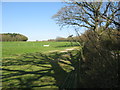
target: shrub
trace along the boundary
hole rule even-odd
[[[83,70],[85,74],[84,76],[79,76],[82,78],[83,82],[81,80],[81,83],[83,83],[83,87],[94,88],[94,87],[105,88],[117,88],[119,87],[118,82],[118,72],[119,58],[120,52],[119,54],[120,47],[119,49],[120,42],[119,38],[120,38],[119,32],[116,30],[111,30],[111,28],[109,32],[109,30],[96,32],[88,30],[82,36],[81,34],[81,39],[82,39],[80,43],[82,43],[84,42],[83,50],[83,54],[85,63],[85,65],[88,69],[87,70],[83,68]]]

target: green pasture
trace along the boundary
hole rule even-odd
[[[73,46],[77,45],[75,42],[71,44],[70,42],[53,42],[43,41],[39,41],[37,42],[2,42],[2,55],[3,59],[5,56],[6,58],[9,57],[13,57],[18,56],[22,54],[29,53],[41,52],[42,53],[49,53],[49,51],[60,50],[62,50],[73,47]],[[51,45],[49,47],[45,47],[42,45]]]
[[[2,42],[2,58],[3,56],[2,65],[2,87],[3,89],[12,88],[16,89],[19,88],[32,88],[33,90],[37,90],[41,88],[52,88],[65,87],[66,85],[66,83],[68,87],[71,87],[71,84],[69,85],[69,83],[73,82],[68,80],[70,80],[69,78],[72,78],[73,78],[72,71],[74,68],[71,64],[69,60],[73,59],[70,56],[69,58],[67,53],[66,56],[64,53],[56,52],[52,53],[48,52],[51,51],[58,50],[59,51],[74,47],[78,44],[74,42],[74,43],[71,44],[70,42],[51,42],[45,41],[43,42]],[[51,45],[49,47],[45,47],[42,45],[49,45],[47,44]],[[70,77],[68,78],[67,78],[65,77]],[[69,82],[68,84],[67,83],[68,82]],[[48,53],[50,54],[47,54]]]
[[[9,89],[11,88],[16,89],[20,88],[20,90],[22,90],[22,88],[29,88],[29,90],[42,90],[39,88],[53,88],[64,87],[68,87],[70,88],[72,83],[74,82],[69,79],[69,78],[73,78],[74,81],[74,75],[72,70],[74,69],[73,65],[70,62],[72,58],[65,55],[69,55],[66,53],[67,54],[63,53],[55,52],[53,53],[47,54],[47,55],[39,53],[33,53],[23,54],[20,56],[16,58],[3,58],[2,63],[2,86],[3,90]],[[70,58],[69,59],[69,60],[66,59]],[[64,58],[65,60],[62,59]]]

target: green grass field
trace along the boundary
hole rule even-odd
[[[22,55],[18,58],[9,58],[3,59],[2,64],[2,85],[3,89],[10,88],[15,88],[13,89],[22,88],[32,88],[34,90],[40,90],[40,88],[58,88],[57,84],[56,86],[56,81],[60,81],[59,80],[63,82],[65,77],[63,72],[60,70],[62,69],[69,74],[73,68],[72,66],[65,64],[61,62],[57,63],[53,61],[57,61],[59,60],[55,57],[63,59],[62,58],[64,54],[53,54],[46,56],[42,55],[39,53],[35,53],[33,54],[28,54]],[[67,61],[63,61],[65,62],[69,64],[71,63]],[[61,85],[63,84],[62,82]]]
[[[32,88],[36,90],[38,90],[41,88],[58,88],[58,85],[56,85],[56,81],[64,81],[65,76],[62,75],[64,75],[61,69],[66,70],[64,71],[70,73],[72,69],[73,71],[73,67],[69,66],[70,62],[65,60],[64,61],[62,59],[65,57],[63,53],[61,54],[53,53],[47,54],[45,53],[49,53],[49,51],[57,50],[60,51],[65,49],[74,47],[77,44],[75,43],[74,42],[72,47],[70,42],[3,42],[2,45],[2,53],[3,57],[2,64],[2,85],[3,89],[8,88]],[[57,63],[53,61],[58,61],[58,58],[61,59],[62,61],[58,63]],[[47,45],[47,44],[51,45],[49,47],[45,47],[42,45]],[[46,54],[41,55],[41,52]],[[66,61],[66,65],[65,63],[61,63]],[[62,82],[61,85],[63,84]],[[66,58],[68,58],[67,56]],[[68,66],[67,64],[68,62]],[[19,57],[16,57],[17,56]],[[17,58],[14,58],[15,57]]]
[[[45,41],[41,41],[39,42],[2,42],[2,56],[3,58],[19,56],[19,55],[27,53],[33,53],[37,52],[48,53],[49,51],[56,50],[62,50],[73,47],[70,42],[51,42]],[[49,45],[47,44],[51,45],[49,47],[45,47],[42,45]],[[76,43],[73,43],[74,46]]]

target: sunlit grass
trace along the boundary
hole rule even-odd
[[[25,54],[20,56],[15,59],[9,58],[3,59],[3,64],[2,68],[7,69],[12,71],[8,71],[4,70],[2,71],[3,77],[3,86],[1,87],[6,88],[27,88],[31,87],[35,89],[46,88],[58,88],[58,86],[56,86],[56,81],[54,77],[53,78],[54,74],[55,73],[49,61],[50,60],[45,59],[45,56],[42,56],[38,53],[28,53],[30,54]],[[66,71],[69,72],[74,68],[72,67],[71,66],[60,63],[59,62],[60,66]],[[63,61],[65,62],[69,64],[71,63],[67,61]],[[55,58],[53,57],[48,57],[52,59],[51,60]],[[51,76],[52,74],[53,76]]]
[[[62,50],[72,47],[70,42],[54,42],[42,41],[44,42],[40,41],[42,42],[2,42],[2,57],[13,57],[21,55],[21,54],[30,53],[38,52],[47,53],[50,51],[55,50]],[[45,47],[42,45],[51,45],[49,47]],[[73,44],[74,45],[76,45],[75,41]]]
[[[75,47],[76,43],[75,44],[74,42],[72,47],[70,42],[3,42],[2,45],[3,46],[2,49],[3,58],[2,63],[3,64],[2,68],[6,69],[10,69],[7,71],[8,70],[4,70],[2,71],[3,77],[3,88],[27,88],[32,87],[37,90],[37,89],[42,88],[57,88],[59,87],[54,84],[56,84],[56,80],[50,75],[54,75],[54,71],[51,65],[47,59],[46,60],[45,56],[39,56],[41,55],[40,53],[44,53],[49,56],[50,51],[59,51],[64,50],[68,48],[72,48]],[[72,68],[74,67],[60,63],[59,63],[62,68],[67,72],[69,72],[74,69]],[[53,56],[48,58],[51,58],[49,59],[53,60],[55,56],[56,57],[55,55],[51,53]],[[45,47],[42,45],[49,45],[47,44],[51,45],[49,47]],[[71,63],[66,61],[64,61],[69,64]],[[37,52],[39,53],[35,53],[36,52]],[[9,71],[10,70],[12,71]]]

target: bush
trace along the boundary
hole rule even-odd
[[[105,88],[117,88],[119,87],[118,82],[118,71],[119,59],[120,51],[119,53],[120,47],[119,48],[120,43],[120,40],[117,38],[120,38],[119,32],[116,30],[110,30],[110,33],[109,30],[96,32],[88,30],[82,36],[81,34],[81,39],[82,39],[80,43],[82,43],[84,42],[83,50],[83,54],[84,58],[83,58],[85,62],[85,65],[88,69],[83,68],[84,74],[85,72],[84,76],[80,76],[82,79],[81,83],[83,84],[83,87],[94,88],[94,87]]]

